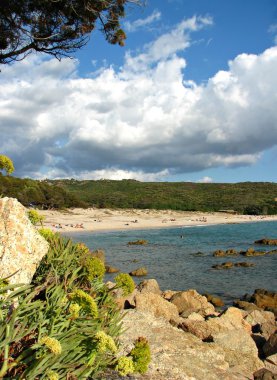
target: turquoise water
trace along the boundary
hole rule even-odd
[[[255,289],[262,288],[277,291],[277,254],[247,258],[242,256],[221,258],[213,257],[212,253],[217,249],[224,249],[233,248],[239,251],[252,247],[258,250],[269,250],[277,247],[271,247],[255,245],[254,241],[264,237],[277,238],[277,221],[263,222],[192,227],[121,231],[66,234],[76,241],[82,241],[92,249],[101,248],[105,250],[107,263],[118,268],[123,272],[127,273],[139,267],[144,266],[148,269],[148,276],[134,280],[138,282],[145,278],[156,278],[162,290],[170,289],[177,290],[195,289],[200,293],[210,293],[222,297],[227,304],[247,293],[252,294]],[[226,261],[238,262],[245,261],[255,263],[254,267],[244,268],[236,267],[229,270],[215,270],[210,266]],[[127,242],[145,238],[149,243],[144,246],[128,246]],[[113,275],[109,275],[106,279],[112,279]]]

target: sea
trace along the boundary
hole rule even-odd
[[[213,251],[220,249],[224,250],[233,248],[239,251],[244,251],[252,246],[255,250],[266,251],[277,249],[277,246],[263,246],[255,244],[255,241],[264,237],[277,238],[277,221],[262,221],[249,223],[213,225],[171,228],[130,230],[121,231],[68,233],[64,234],[77,242],[84,242],[91,250],[100,249],[105,250],[106,263],[117,268],[122,272],[127,273],[140,267],[146,267],[148,271],[147,276],[134,278],[136,284],[145,279],[155,278],[158,282],[161,290],[180,290],[195,289],[201,294],[208,294],[216,295],[222,298],[226,305],[231,305],[235,299],[239,299],[246,294],[252,294],[256,288],[277,291],[277,254],[253,257],[245,257],[240,255],[232,257],[213,257]],[[226,270],[216,270],[211,267],[227,261],[238,262],[246,261],[254,264],[254,267],[236,267]],[[147,240],[149,244],[143,245],[128,245],[128,242],[132,242],[140,239]],[[113,280],[114,274],[106,275],[106,280]]]

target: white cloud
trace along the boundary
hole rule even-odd
[[[143,19],[138,19],[132,22],[132,23],[128,21],[124,23],[124,28],[125,28],[127,32],[134,32],[141,28],[145,28],[145,26],[148,26],[155,22],[160,20],[161,19],[161,15],[160,11],[156,10],[154,10],[152,14],[149,16]]]
[[[212,183],[213,181],[213,179],[212,178],[208,176],[204,176],[204,177],[198,180],[197,182],[200,183]]]
[[[70,60],[39,60],[35,55],[15,65],[4,67],[0,75],[0,152],[8,155],[14,160],[18,175],[42,177],[117,178],[130,178],[148,180],[159,180],[168,175],[198,171],[213,167],[250,165],[256,162],[264,151],[277,145],[277,47],[273,47],[259,55],[243,54],[230,61],[228,70],[218,72],[204,85],[198,85],[184,76],[186,61],[177,54],[190,45],[190,34],[211,23],[211,19],[195,17],[179,24],[172,31],[161,36],[137,55],[128,55],[122,68],[117,73],[113,67],[105,68],[91,78],[81,78],[77,76],[78,62]]]

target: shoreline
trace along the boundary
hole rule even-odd
[[[39,213],[45,217],[43,224],[45,228],[49,228],[54,231],[75,233],[86,232],[103,232],[137,230],[157,229],[168,228],[182,228],[213,225],[246,223],[268,221],[277,221],[277,215],[263,216],[236,215],[227,213],[217,212],[194,212],[167,210],[155,210],[123,209],[98,209],[94,208],[84,209],[75,208],[64,211],[48,210],[40,210]]]

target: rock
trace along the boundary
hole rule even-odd
[[[275,354],[270,356],[269,356],[265,359],[264,364],[266,369],[270,370],[272,373],[276,375],[276,380],[277,378],[277,354]]]
[[[167,290],[163,292],[162,293],[162,297],[167,300],[170,300],[173,296],[174,295],[180,291]]]
[[[276,332],[276,322],[272,322],[268,321],[269,322],[262,323],[258,325],[259,329],[260,332],[262,336],[266,338],[266,340],[269,339],[270,336]]]
[[[258,354],[258,350],[253,340],[249,334],[243,329],[238,329],[219,333],[213,336],[213,341],[218,345],[224,349],[225,355],[225,360],[229,363],[230,367],[236,368],[236,371],[250,377],[253,372],[263,367],[263,362],[259,359]]]
[[[227,361],[224,359],[225,353],[223,349],[214,343],[204,343],[193,335],[183,332],[172,326],[164,320],[159,318],[154,318],[152,314],[135,310],[130,310],[123,320],[123,328],[125,331],[120,338],[122,344],[124,348],[123,353],[129,352],[132,347],[133,341],[139,336],[144,336],[149,342],[151,350],[151,362],[147,374],[142,376],[132,375],[132,379],[151,380],[236,380],[246,379],[245,377],[234,373],[230,370]]]
[[[148,312],[152,314],[156,317],[163,317],[168,321],[173,320],[171,321],[178,320],[179,316],[177,307],[173,304],[167,301],[160,296],[154,293],[140,293],[138,292],[135,296],[135,306],[138,311]]]
[[[254,248],[249,248],[245,251],[241,251],[240,253],[241,255],[249,257],[250,256],[259,256],[264,255],[267,253],[263,251],[255,251]]]
[[[237,300],[233,302],[233,305],[237,308],[242,309],[247,311],[260,310],[254,303],[252,303],[245,301],[239,300]]]
[[[194,321],[186,319],[178,326],[185,331],[190,332],[198,337],[203,340],[207,340],[211,339],[219,333],[225,333],[229,331],[241,330],[245,330],[250,336],[251,332],[251,327],[243,318],[244,316],[241,310],[231,307],[222,313],[217,317],[212,317],[212,316],[203,322],[194,320]]]
[[[238,255],[238,252],[234,249],[229,249],[225,251],[221,250],[216,250],[213,254],[213,256],[218,257],[233,256]]]
[[[258,307],[271,311],[276,315],[277,307],[277,293],[275,292],[268,291],[263,289],[256,289],[254,293],[251,297],[251,302],[255,303]]]
[[[106,273],[115,273],[119,272],[119,269],[116,268],[109,265],[106,265],[105,267]]]
[[[267,357],[273,355],[275,355],[277,352],[277,333],[275,333],[271,335],[263,347],[263,351],[266,358]]]
[[[218,257],[224,257],[225,255],[225,251],[221,250],[216,250],[215,252],[214,250],[213,256]]]
[[[250,312],[249,312],[245,318],[244,319],[252,326],[254,326],[258,324],[261,325],[266,323],[270,323],[274,325],[275,325],[275,318],[273,313],[271,312],[266,311],[262,310],[254,310]]]
[[[129,274],[132,276],[144,276],[148,274],[148,272],[146,268],[145,267],[141,267],[137,269],[130,272]]]
[[[256,265],[254,263],[244,262],[238,262],[233,265],[236,267],[252,267]]]
[[[15,199],[6,197],[1,199],[0,200],[0,277],[3,278],[11,276],[8,280],[11,283],[30,283],[38,265],[42,258],[48,251],[49,246],[45,239],[40,235],[28,219],[26,209]]]
[[[100,249],[97,249],[91,252],[92,256],[99,258],[104,264],[105,262],[105,254],[104,250]]]
[[[144,245],[148,244],[148,241],[146,240],[138,240],[136,241],[128,242],[128,245]]]
[[[223,262],[225,263],[213,265],[212,268],[215,269],[230,269],[235,265],[231,262]]]
[[[255,241],[255,244],[270,245],[277,245],[277,239],[272,239],[265,238]]]
[[[206,297],[208,302],[210,302],[213,306],[218,307],[220,307],[224,306],[224,302],[222,301],[220,297],[218,297],[208,294],[203,295]]]
[[[257,371],[253,374],[254,378],[254,380],[277,380],[277,375],[275,375],[269,370],[265,368],[263,368]]]
[[[159,287],[158,282],[154,279],[149,279],[142,281],[137,287],[137,288],[142,294],[147,293],[152,293],[156,294],[161,295],[161,291]]]
[[[179,314],[183,317],[188,317],[191,313],[196,312],[203,316],[206,316],[211,314],[215,314],[215,309],[213,305],[207,301],[206,297],[200,295],[196,290],[190,289],[190,290],[179,292],[173,295],[169,302],[173,303],[177,307]]]

